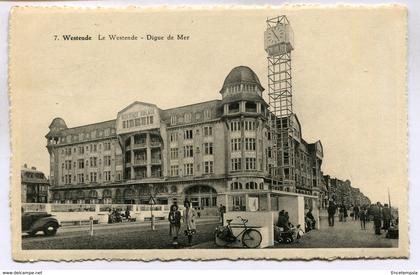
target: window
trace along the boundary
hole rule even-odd
[[[245,105],[245,111],[248,112],[256,112],[257,108],[257,107],[256,103],[252,102],[246,102]]]
[[[189,130],[185,130],[184,133],[184,139],[193,139],[193,132],[190,128]]]
[[[82,173],[80,174],[78,174],[77,179],[78,183],[84,183],[84,174]]]
[[[173,159],[177,159],[178,157],[178,148],[171,148],[170,151],[170,158]]]
[[[205,126],[204,129],[204,136],[211,136],[212,134],[212,127],[210,126]]]
[[[241,158],[234,158],[232,159],[231,160],[231,170],[233,171],[237,171],[241,170]]]
[[[177,121],[177,117],[174,115],[172,116],[171,117],[171,125],[175,125]]]
[[[207,155],[213,155],[213,143],[204,143],[204,154]]]
[[[258,189],[258,184],[255,182],[247,182],[246,185],[246,189]]]
[[[84,169],[84,159],[78,159],[78,169]]]
[[[272,158],[272,149],[273,148],[269,147],[267,149],[267,156],[268,158]]]
[[[256,149],[255,138],[245,138],[245,150],[250,151],[255,151]]]
[[[205,161],[204,164],[204,172],[205,174],[209,174],[213,173],[213,161]]]
[[[241,129],[240,125],[240,121],[232,121],[230,124],[230,130],[233,131],[240,131]]]
[[[239,104],[240,103],[234,102],[232,104],[231,102],[228,106],[228,109],[229,113],[235,113],[239,112]]]
[[[244,121],[245,130],[255,130],[255,121],[251,121],[245,120],[247,121]]]
[[[104,156],[104,163],[103,161],[104,165],[105,166],[110,166],[111,164],[111,156]]]
[[[104,145],[104,150],[107,151],[111,150],[111,143],[109,142],[105,142]]]
[[[79,146],[78,149],[78,153],[80,154],[84,154],[84,147],[83,146]]]
[[[187,146],[184,146],[184,158],[191,157],[193,157],[193,146],[189,146],[191,145]]]
[[[110,181],[111,179],[111,171],[105,171],[104,174],[104,180],[106,181]]]
[[[185,113],[184,115],[184,119],[185,123],[190,123],[191,121],[191,113]]]
[[[170,175],[172,176],[176,176],[180,175],[178,173],[179,170],[178,165],[171,165]]]
[[[66,161],[65,162],[65,169],[70,170],[72,169],[72,161],[70,160]]]
[[[90,167],[97,167],[97,157],[90,157]]]
[[[231,190],[239,190],[243,189],[242,183],[238,182],[232,182],[231,185]]]
[[[189,164],[184,164],[184,171],[185,175],[193,175],[193,163],[187,163]]]
[[[97,182],[97,173],[95,172],[91,172],[90,175],[90,182]]]
[[[245,161],[245,165],[246,163],[245,168],[247,170],[255,170],[256,168],[256,159],[254,158],[246,158]]]
[[[211,118],[211,110],[210,109],[206,109],[205,111],[204,109],[204,119],[208,120],[209,119]]]
[[[241,139],[239,138],[233,138],[235,139],[231,139],[231,151],[240,151],[241,149]]]
[[[243,196],[234,196],[232,197],[233,203],[233,211],[245,211],[246,208],[245,203],[245,197]]]
[[[170,141],[173,142],[177,142],[178,140],[178,136],[177,132],[174,132],[170,134]]]

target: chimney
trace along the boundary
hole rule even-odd
[[[26,168],[28,168],[26,162],[23,167]]]
[[[32,170],[36,170],[36,167],[32,166],[31,169]]]

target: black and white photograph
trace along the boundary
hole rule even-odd
[[[17,260],[69,260],[92,259],[147,260],[277,259],[407,258],[409,245],[406,72],[406,9],[402,6],[320,7],[287,5],[279,7],[249,8],[159,8],[93,9],[18,7],[11,11],[9,77],[11,113],[13,258]]]

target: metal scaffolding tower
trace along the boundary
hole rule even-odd
[[[271,174],[273,178],[281,181],[284,189],[290,191],[294,190],[292,183],[294,181],[293,170],[293,159],[294,143],[292,137],[292,128],[290,118],[293,113],[292,94],[291,55],[293,48],[293,33],[287,18],[285,15],[267,19],[267,29],[265,33],[265,48],[268,54],[268,86],[269,106],[271,113],[270,117],[271,135],[273,140],[272,155],[274,158],[274,173]]]

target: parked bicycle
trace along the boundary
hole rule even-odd
[[[251,248],[257,248],[261,244],[262,238],[261,233],[254,228],[260,228],[256,226],[248,226],[247,224],[248,220],[238,216],[237,218],[242,221],[239,223],[232,223],[233,220],[231,219],[226,220],[227,224],[226,226],[217,226],[215,233],[215,244],[223,247],[235,242],[241,242],[244,247]],[[236,235],[233,232],[232,228],[241,228],[244,229]]]

